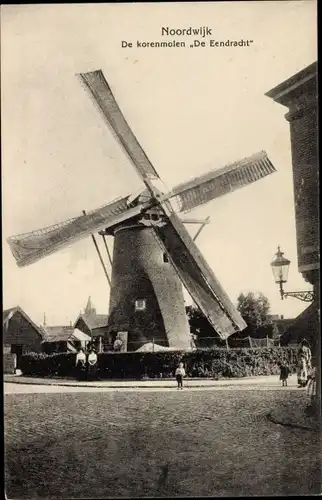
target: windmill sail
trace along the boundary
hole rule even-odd
[[[43,229],[15,236],[8,238],[9,245],[19,267],[23,267],[32,263],[89,235],[93,232],[110,227],[122,221],[139,214],[142,209],[142,205],[129,210],[127,203],[129,196],[127,196],[86,214],[57,224]]]
[[[171,213],[168,218],[168,224],[161,227],[153,226],[159,240],[162,244],[169,255],[172,263],[179,276],[190,295],[200,308],[221,338],[225,339],[233,333],[237,331],[242,330],[247,326],[243,319],[225,292],[181,221],[175,213]]]
[[[79,75],[83,83],[98,106],[105,120],[112,130],[117,139],[131,160],[137,172],[142,179],[158,179],[159,177],[156,171],[139,143],[128,124],[122,113],[106,80],[102,71],[98,70],[93,72],[83,73]]]
[[[182,212],[187,212],[218,197],[222,196],[254,182],[276,171],[266,153],[263,151],[243,159],[220,169],[214,170],[209,172],[186,183],[181,184],[174,188],[168,196],[178,196]]]

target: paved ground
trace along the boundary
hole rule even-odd
[[[78,381],[74,379],[44,378],[4,375],[4,381],[10,384],[11,389],[13,383],[20,384],[44,385],[48,387],[52,386],[73,387],[89,388],[112,389],[130,389],[128,388],[142,389],[153,388],[176,389],[176,383],[175,379],[150,379],[145,381],[139,380],[107,380],[87,382]],[[214,380],[215,379],[187,378],[184,379],[184,387],[189,389],[196,388],[202,388],[241,387],[244,389],[258,387],[256,388],[277,389],[284,390],[278,376],[275,375],[271,376],[264,376],[226,379]],[[295,376],[289,378],[288,387],[292,389],[297,389],[297,380]],[[16,391],[20,391],[17,387]],[[50,389],[45,389],[46,392]]]
[[[214,496],[318,494],[321,489],[320,434],[312,430],[275,424],[266,417],[274,411],[283,414],[298,412],[303,414],[306,401],[305,392],[291,388],[280,388],[276,381],[275,389],[267,390],[263,384],[246,390],[248,385],[195,388],[180,391],[165,388],[135,389],[130,387],[123,390],[112,388],[46,386],[42,385],[5,384],[6,495],[11,498],[91,498],[159,496]],[[12,388],[19,388],[20,394],[9,394]],[[35,393],[37,387],[46,392]]]

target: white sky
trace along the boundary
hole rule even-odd
[[[2,6],[1,10],[3,235],[4,309],[18,304],[37,322],[42,322],[45,311],[48,324],[63,324],[75,319],[90,295],[99,313],[108,312],[109,289],[90,237],[26,268],[18,268],[5,240],[11,235],[43,227],[80,214],[83,209],[93,209],[117,197],[138,190],[141,184],[129,162],[111,135],[87,94],[75,77],[76,73],[102,69],[127,120],[166,185],[170,187],[208,170],[264,149],[269,155],[278,172],[259,182],[213,202],[191,213],[195,217],[211,216],[212,222],[201,234],[197,244],[234,302],[241,291],[262,291],[270,300],[272,313],[293,317],[305,309],[305,303],[290,298],[281,302],[269,265],[279,243],[292,263],[286,288],[292,290],[309,288],[297,270],[297,265],[289,125],[284,116],[287,110],[264,95],[270,89],[316,60],[316,2],[307,0],[286,2],[238,2],[194,4],[98,4]],[[162,41],[161,26],[176,28],[207,26],[213,30],[213,40],[253,39],[254,43],[248,48],[121,48],[121,40]],[[190,42],[190,37],[176,37],[180,41]]]

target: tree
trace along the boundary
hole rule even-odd
[[[197,335],[197,345],[202,346],[213,345],[213,339],[218,337],[218,336],[211,324],[209,322],[207,318],[199,308],[193,305],[189,306],[186,306],[186,312],[190,326],[191,332]]]
[[[195,333],[199,334],[201,332],[205,333],[204,332],[208,330],[210,328],[212,328],[204,314],[200,311],[200,309],[193,305],[189,306],[186,306],[186,312],[191,330],[194,334]]]
[[[247,324],[247,331],[243,331],[249,335],[250,335],[257,330],[262,327],[267,326],[272,324],[271,318],[269,316],[270,306],[268,298],[261,293],[255,294],[252,292],[245,294],[241,293],[237,299],[237,308]]]

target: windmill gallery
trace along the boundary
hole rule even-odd
[[[267,155],[263,151],[175,186],[171,191],[166,193],[159,189],[161,178],[142,148],[125,119],[101,70],[78,75],[81,82],[99,109],[105,121],[132,164],[142,182],[142,191],[137,195],[128,195],[110,202],[98,209],[42,229],[10,237],[8,243],[19,267],[29,265],[86,237],[91,236],[96,241],[93,233],[98,233],[104,239],[109,236],[114,238],[111,279],[107,275],[110,285],[110,297],[108,323],[109,332],[125,334],[127,350],[137,350],[157,337],[159,345],[172,349],[191,350],[189,325],[185,312],[183,286],[194,302],[205,315],[219,336],[224,339],[245,328],[246,324],[221,285],[187,230],[184,224],[200,223],[200,231],[206,222],[186,217],[188,212],[215,199],[261,179],[276,171]]]

